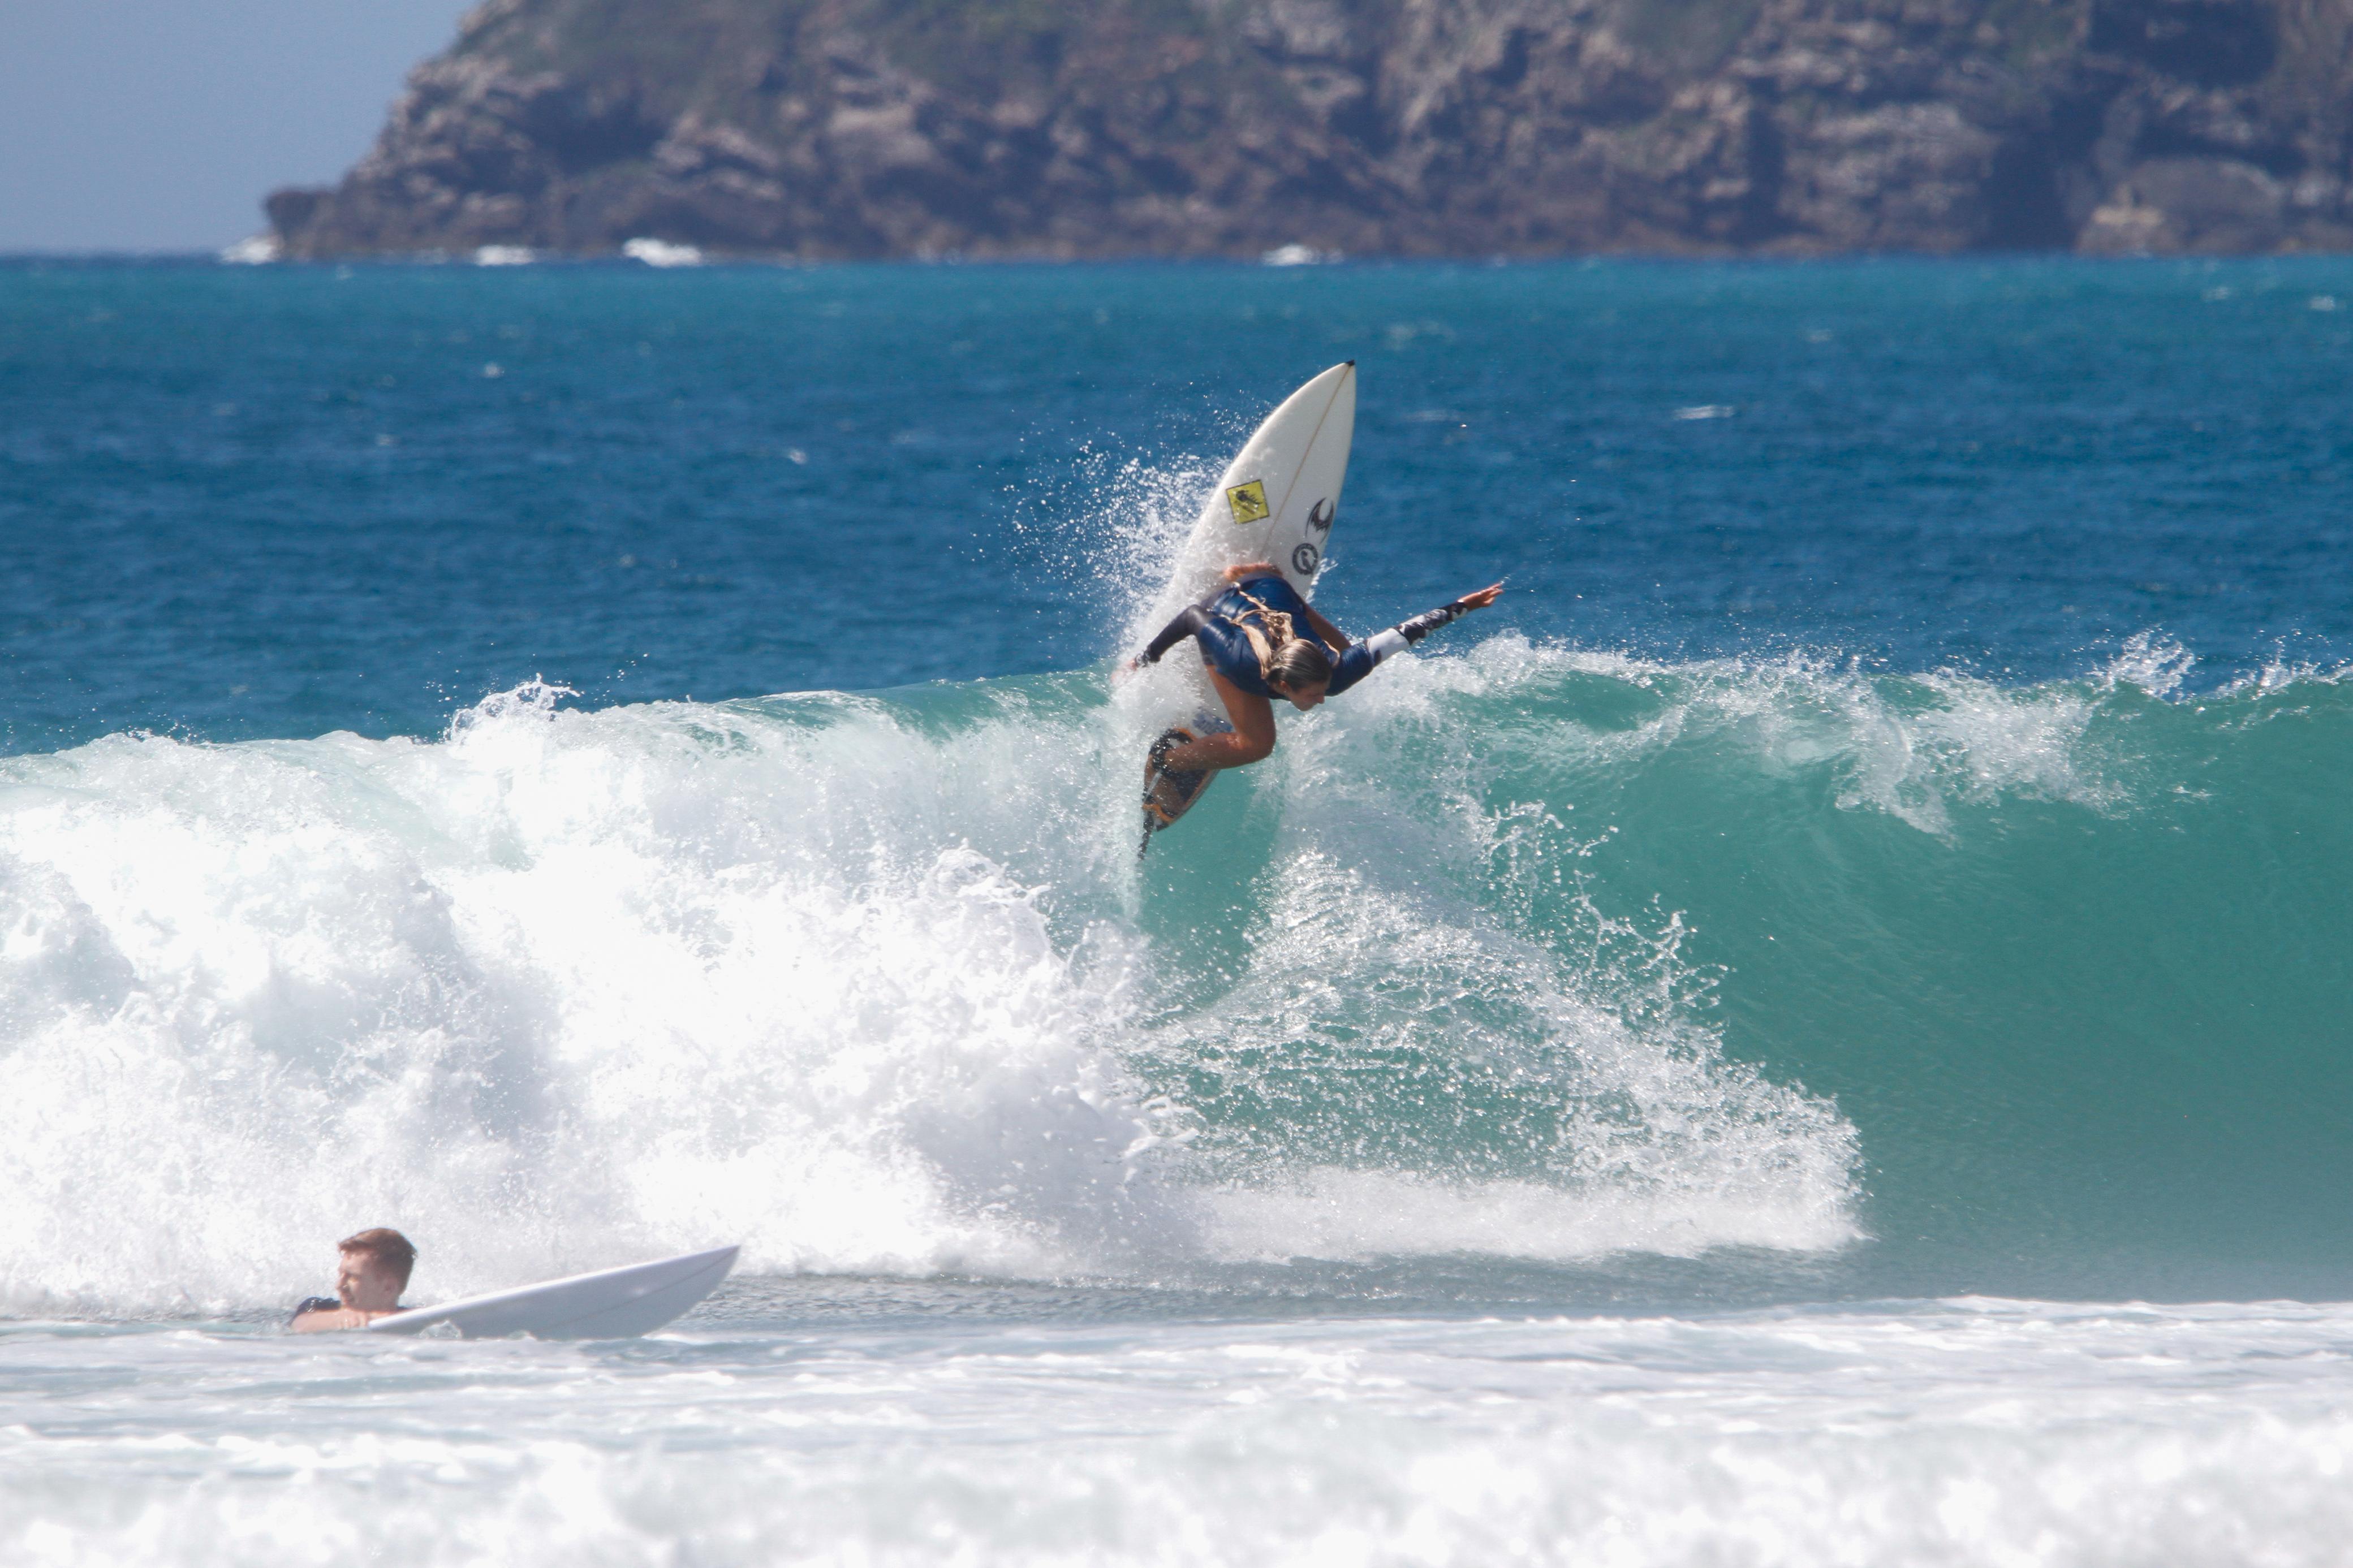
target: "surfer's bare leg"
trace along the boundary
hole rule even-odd
[[[1233,732],[1200,737],[1169,752],[1164,765],[1177,771],[1244,766],[1264,759],[1273,749],[1277,734],[1271,705],[1267,698],[1246,692],[1212,669],[1207,671],[1233,724]]]

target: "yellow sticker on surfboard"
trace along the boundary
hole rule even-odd
[[[1271,511],[1266,500],[1263,483],[1258,479],[1228,489],[1226,494],[1235,524],[1246,525],[1266,519]]]

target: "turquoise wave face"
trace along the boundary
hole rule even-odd
[[[1451,858],[1455,891],[1573,966],[1620,920],[1654,931],[1672,910],[1675,962],[1659,972],[1672,1006],[1719,1031],[1726,1057],[1832,1102],[1860,1140],[1863,1279],[1937,1289],[2193,1294],[2340,1289],[2352,1227],[2338,1199],[2353,1152],[2345,1118],[2348,903],[2353,834],[2338,804],[2353,757],[2353,695],[2334,679],[2273,675],[2200,698],[2181,696],[2179,655],[2143,645],[2098,678],[2012,689],[1959,678],[1873,675],[1801,661],[1661,667],[1495,643],[1415,673],[1445,688],[1442,700],[1393,689],[1388,713],[1352,713],[1331,739],[1341,822],[1296,831],[1345,834],[1351,856],[1376,856],[1394,828],[1475,814],[1500,825],[1487,858]],[[1401,876],[1428,862],[1412,844],[1395,858]]]
[[[1592,1087],[1578,1072],[1609,1047],[1556,1009],[1600,1008],[1634,1034],[1712,1063],[1704,1141],[1765,1125],[1780,1140],[1741,1167],[1757,1176],[1833,1157],[1832,1124],[1852,1133],[1858,1190],[1846,1212],[1872,1239],[1837,1267],[1855,1289],[2192,1294],[2341,1289],[2352,1226],[2337,1197],[2349,1165],[2344,1016],[2353,837],[2337,803],[2353,758],[2353,698],[2333,675],[2281,669],[2200,696],[2185,692],[2186,654],[2146,638],[2094,677],[2015,688],[1950,675],[1897,676],[1802,658],[1671,665],[1544,648],[1504,637],[1372,686],[1288,734],[1275,764],[1218,794],[1155,851],[1145,919],[1185,952],[1197,985],[1161,1062],[1169,1093],[1204,1112],[1203,1145],[1239,1169],[1315,1158],[1464,1177],[1627,1181],[1599,1150],[1657,1152],[1683,1112]],[[1588,1136],[1622,1108],[1626,1140]]]
[[[441,739],[195,744],[132,736],[0,765],[0,1176],[20,1198],[0,1220],[0,1292],[15,1309],[273,1300],[356,1210],[431,1233],[451,1292],[723,1236],[745,1239],[749,1270],[1113,1278],[1394,1297],[1789,1293],[2316,1294],[2344,1288],[2346,837],[2337,786],[2353,757],[2353,698],[2328,674],[2295,671],[2186,698],[2178,653],[2146,644],[2094,678],[2020,688],[1789,659],[1662,664],[1540,646],[1506,633],[1409,661],[1289,727],[1269,763],[1229,778],[1138,862],[1134,795],[1148,704],[1090,673],[747,701],[571,710],[533,687],[468,710]]]

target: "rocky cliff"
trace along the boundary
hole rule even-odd
[[[2353,0],[491,0],[467,18],[452,48],[417,68],[374,150],[334,189],[279,191],[267,208],[285,254],[304,257],[515,246],[594,255],[643,236],[731,253],[802,257],[1250,255],[1289,244],[1356,255],[1531,255],[1598,250],[1807,252],[2002,248],[2220,252],[2353,247]]]

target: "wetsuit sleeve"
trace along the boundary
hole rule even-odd
[[[1182,610],[1155,637],[1136,660],[1139,665],[1155,664],[1165,653],[1178,642],[1198,634],[1209,618],[1208,612],[1196,604]]]
[[[1333,678],[1327,687],[1327,695],[1337,695],[1369,674],[1377,664],[1394,653],[1402,652],[1431,632],[1449,624],[1466,612],[1460,599],[1420,614],[1358,642],[1335,659]]]
[[[1411,617],[1393,629],[1409,645],[1418,642],[1430,632],[1450,624],[1468,610],[1461,601],[1457,600]]]
[[[305,1299],[294,1308],[288,1320],[289,1324],[304,1314],[312,1311],[338,1310],[343,1305],[339,1298],[312,1297]]]

